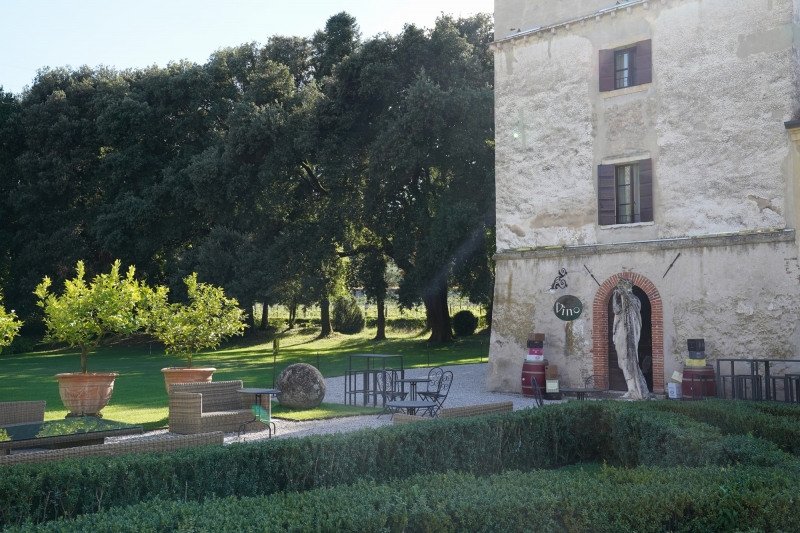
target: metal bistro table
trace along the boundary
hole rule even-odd
[[[265,423],[269,431],[269,438],[273,436],[273,431],[276,431],[275,423],[269,418],[265,421],[261,419],[262,401],[262,395],[273,395],[279,393],[280,389],[254,388],[243,388],[236,391],[242,394],[251,394],[255,396],[255,402],[254,417],[252,420],[242,423],[237,430],[237,437],[246,430],[246,426],[257,421]]]
[[[404,378],[403,356],[390,354],[350,354],[349,359],[349,367],[345,374],[344,404],[356,404],[359,395],[363,395],[363,405],[367,405],[371,395],[373,406],[377,407],[380,394],[378,387],[378,375],[387,369],[387,361],[391,363],[392,361],[399,362],[399,369],[390,365],[388,367],[399,371],[401,379]],[[365,361],[367,368],[357,368],[360,361]],[[380,361],[380,367],[377,366]]]
[[[771,376],[770,369],[770,363],[785,364],[797,363],[798,361],[775,359],[756,359],[722,358],[716,360],[717,382],[717,396],[723,399],[727,398],[726,379],[730,379],[731,399],[747,399],[747,386],[749,381],[751,398],[756,401],[765,400],[777,400],[777,396],[773,381],[777,379],[785,379],[785,375]],[[742,374],[736,374],[735,369],[736,363],[747,364],[749,372]],[[730,363],[730,374],[722,374],[722,363]],[[791,390],[784,389],[784,401],[791,402]],[[760,369],[763,363],[763,375]]]
[[[403,400],[401,401],[392,401],[386,402],[386,406],[392,409],[398,409],[405,410],[407,414],[414,415],[417,409],[422,409],[429,410],[437,405],[435,401],[419,401]]]
[[[112,437],[137,434],[141,434],[143,430],[142,426],[129,424],[91,417],[76,417],[60,420],[15,424],[0,426],[0,455],[9,455],[12,449],[35,448],[51,448],[55,449],[100,444],[104,444],[105,437]]]
[[[417,400],[417,383],[426,383],[431,380],[427,377],[423,377],[421,378],[408,378],[400,379],[396,380],[396,382],[405,384],[408,383],[410,392],[410,400]],[[405,392],[405,387],[403,386],[402,392]]]
[[[602,393],[607,391],[602,389],[588,388],[578,388],[560,387],[559,390],[560,393],[575,393],[578,401],[582,401],[586,399],[586,394],[597,393]]]

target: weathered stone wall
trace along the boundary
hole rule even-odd
[[[497,249],[653,239],[754,229],[794,227],[793,199],[789,174],[790,149],[783,123],[798,107],[794,84],[793,39],[793,0],[670,0],[665,4],[649,1],[647,10],[640,4],[596,21],[593,17],[546,34],[505,42],[496,55],[496,131]],[[654,159],[654,223],[618,228],[597,226],[596,166],[628,156]],[[630,45],[643,39],[653,39],[653,83],[603,94],[598,91],[598,50]],[[564,19],[595,12],[600,6],[580,0],[497,0],[497,26],[541,9]]]
[[[663,322],[663,375],[666,380],[681,367],[688,355],[685,343],[686,338],[705,338],[708,358],[747,357],[786,359],[800,358],[800,273],[793,232],[787,231],[764,237],[752,236],[722,237],[709,241],[710,246],[664,241],[660,244],[615,245],[572,249],[566,254],[551,250],[513,253],[498,259],[495,292],[495,303],[487,385],[489,390],[521,392],[521,370],[525,357],[528,332],[546,333],[544,353],[549,362],[559,366],[562,383],[580,384],[583,376],[596,373],[593,332],[595,321],[592,305],[601,283],[618,273],[638,274],[653,283],[661,299]],[[553,313],[553,303],[563,294],[575,295],[584,303],[584,313],[574,322],[563,322]],[[567,288],[551,293],[547,290],[561,267],[567,270]],[[601,342],[607,342],[607,331],[598,331]],[[654,383],[655,391],[663,391],[665,383]],[[667,269],[680,252],[679,257],[667,274]]]

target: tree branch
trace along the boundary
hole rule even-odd
[[[324,195],[328,195],[329,191],[322,186],[318,178],[314,173],[310,166],[304,162],[300,162],[302,167],[308,175],[310,179],[308,180],[314,190]]]

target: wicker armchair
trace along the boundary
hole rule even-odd
[[[33,422],[42,422],[44,418],[46,403],[44,400],[41,401],[0,402],[0,426],[5,425]]]
[[[171,384],[169,396],[169,432],[180,434],[195,434],[215,431],[236,432],[240,425],[253,419],[254,415],[251,409],[255,396],[236,392],[244,387],[241,380],[231,381]],[[262,399],[262,407],[271,414],[271,398],[266,394]],[[265,424],[255,421],[247,427],[259,431],[266,428]]]

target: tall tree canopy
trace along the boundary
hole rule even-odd
[[[487,269],[474,271],[475,262],[486,262],[494,225],[493,76],[491,58],[484,50],[492,35],[489,17],[478,17],[465,21],[442,16],[433,30],[427,31],[408,25],[400,36],[382,36],[367,42],[337,66],[334,76],[325,87],[326,98],[319,107],[320,138],[325,140],[319,158],[338,188],[359,190],[358,223],[379,242],[378,248],[404,271],[399,298],[406,305],[424,301],[433,341],[451,340],[451,331],[447,303],[448,285],[454,281],[469,282],[471,294],[484,304],[486,298],[472,278],[479,273],[488,274]]]
[[[90,275],[107,270],[113,257],[134,265],[149,282],[170,283],[173,295],[186,297],[181,279],[196,270],[200,281],[222,286],[247,309],[255,302],[322,305],[324,335],[330,322],[324,319],[331,299],[343,290],[347,272],[381,308],[389,294],[383,273],[391,261],[403,270],[399,299],[404,306],[424,302],[433,340],[450,340],[447,290],[454,285],[476,303],[491,304],[494,212],[492,55],[487,48],[493,32],[488,15],[459,20],[443,15],[429,31],[409,25],[398,36],[382,35],[362,42],[355,18],[339,12],[311,38],[272,36],[263,47],[254,42],[216,51],[204,65],[180,61],[161,68],[118,71],[102,68],[42,69],[30,89],[18,96],[0,92],[0,285],[8,302],[25,319],[36,312],[32,290],[45,274],[61,282],[80,259]]]

